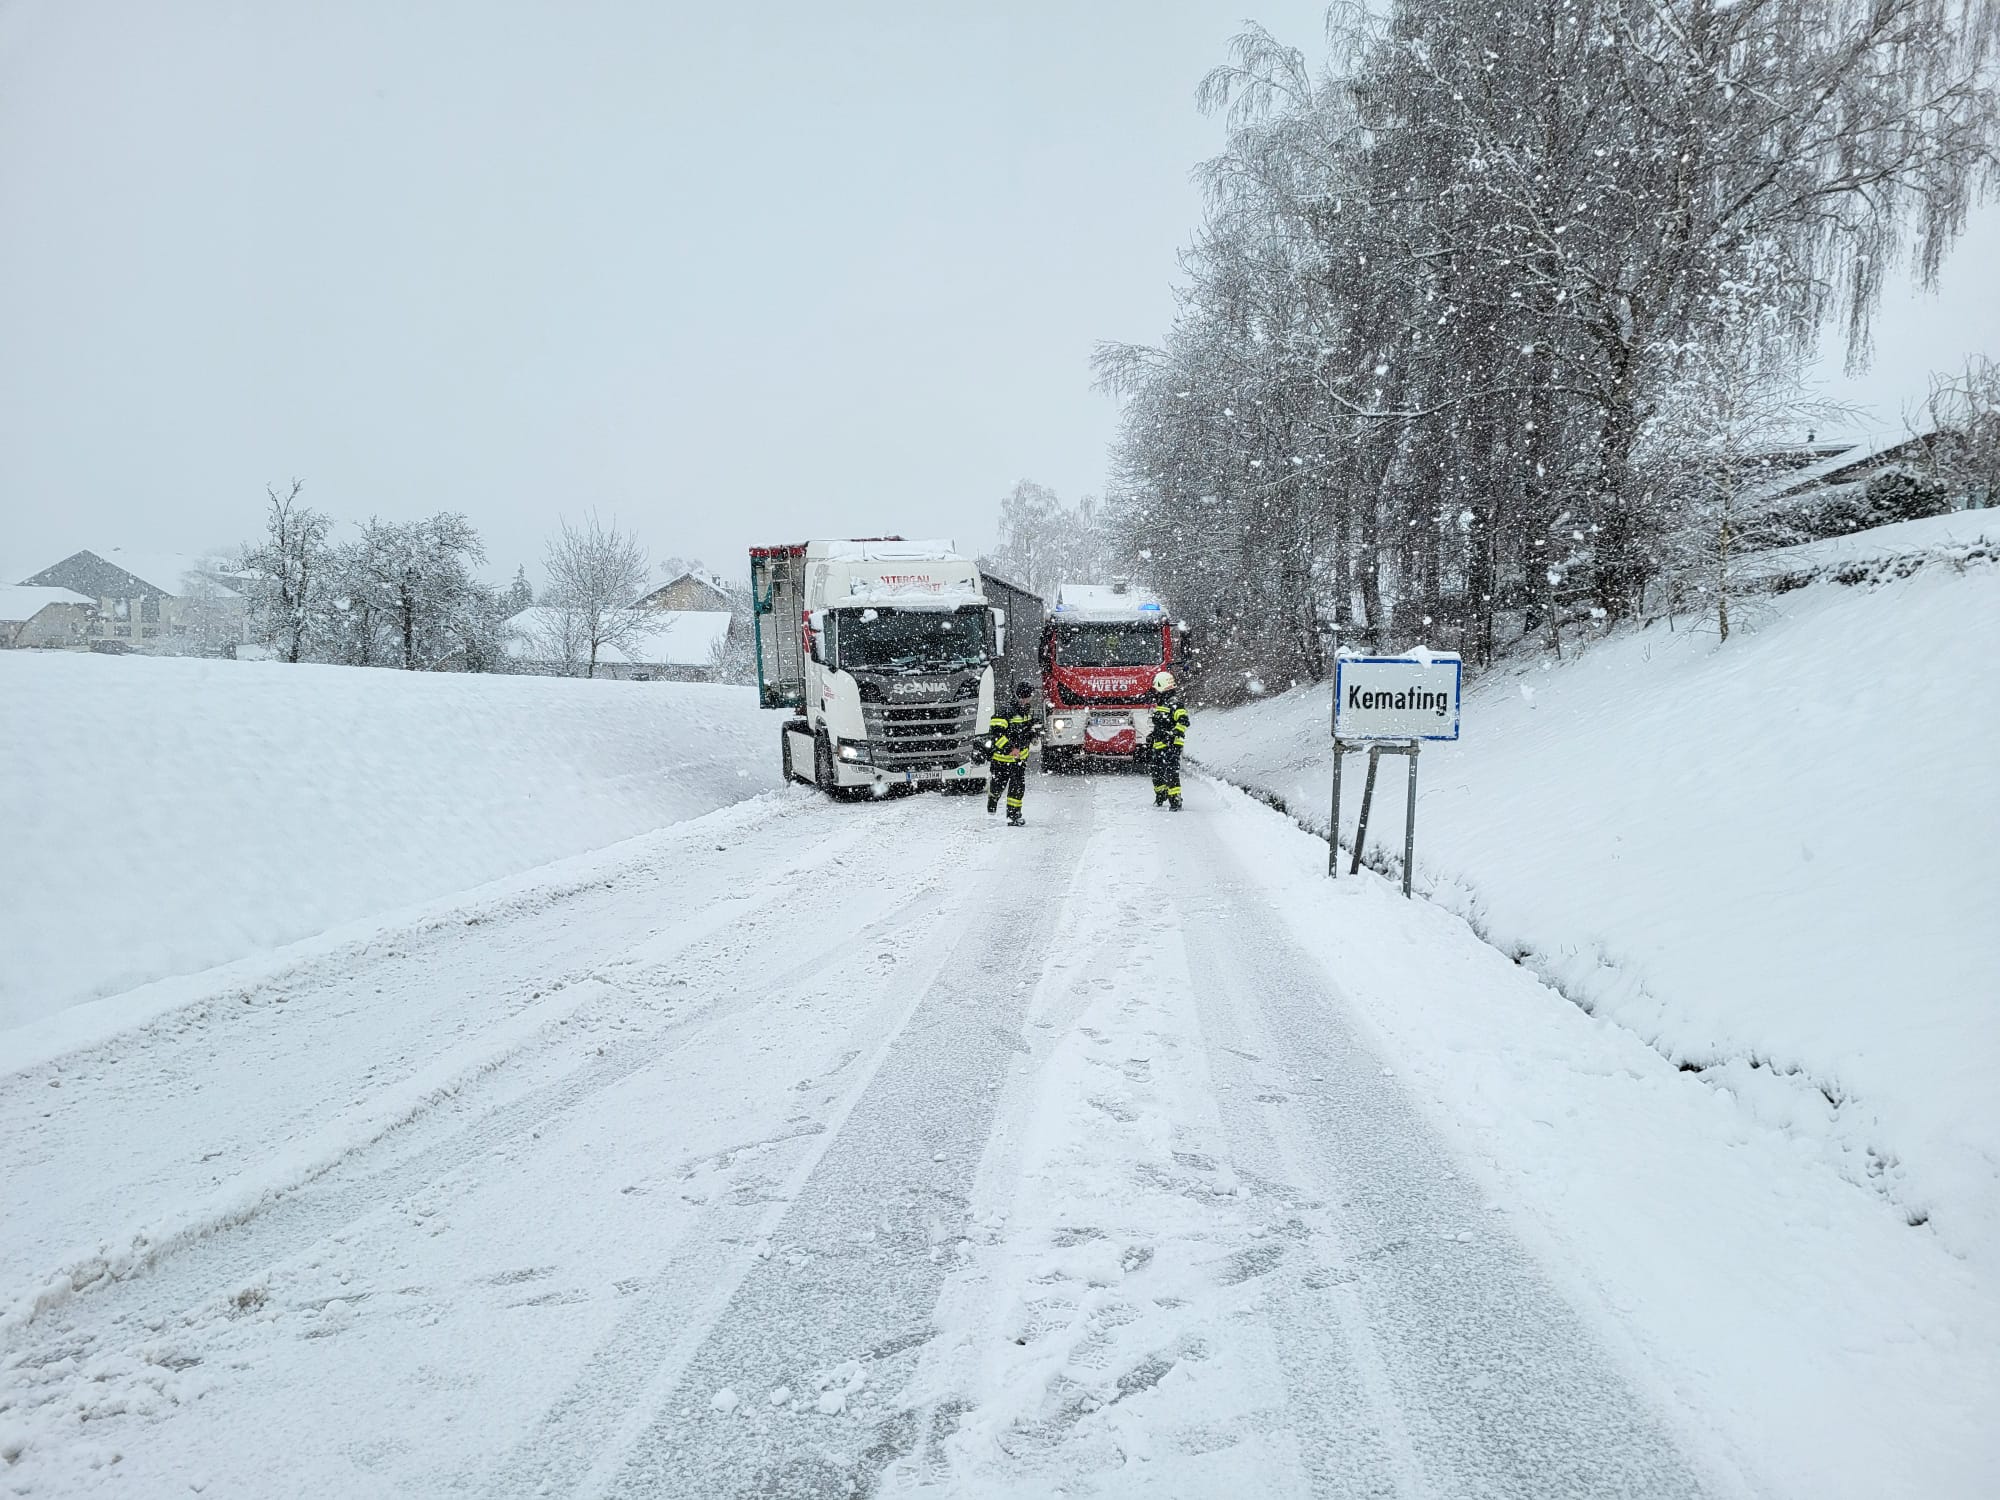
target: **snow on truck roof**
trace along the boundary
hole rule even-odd
[[[977,584],[958,581],[939,584],[919,581],[875,580],[856,579],[852,581],[848,594],[829,599],[826,607],[843,609],[856,607],[950,611],[972,606],[982,606],[987,602]]]
[[[1065,619],[1089,621],[1142,621],[1166,616],[1168,612],[1163,601],[1150,590],[1131,585],[1062,583],[1059,587],[1053,613]]]
[[[810,556],[818,560],[852,562],[921,560],[938,561],[963,561],[950,540],[911,540],[891,536],[887,537],[816,540],[808,542],[751,547],[751,558]]]
[[[962,561],[949,540],[906,540],[899,538],[833,540],[807,543],[808,555],[831,561],[856,562],[892,561]]]
[[[807,544],[806,559],[846,570],[844,593],[838,571],[827,579],[824,608],[863,607],[947,611],[986,604],[976,564],[958,554],[949,540],[882,538],[817,541]]]

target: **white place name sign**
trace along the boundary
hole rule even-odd
[[[1404,657],[1339,657],[1335,663],[1333,737],[1342,741],[1395,740],[1456,740],[1459,736],[1459,708],[1462,662],[1459,656],[1424,652]]]

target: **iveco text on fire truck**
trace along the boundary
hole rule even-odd
[[[1041,653],[1047,714],[1043,753],[1048,769],[1072,768],[1081,760],[1131,760],[1143,756],[1146,730],[1154,699],[1153,677],[1176,659],[1172,621],[1164,603],[1149,591],[1123,582],[1108,584],[1061,584],[1044,622]]]
[[[986,774],[975,753],[992,713],[994,690],[991,657],[998,621],[986,602],[975,562],[957,556],[949,543],[880,539],[818,541],[751,549],[751,565],[760,703],[793,711],[781,734],[783,774],[841,798],[922,786],[983,788]]]

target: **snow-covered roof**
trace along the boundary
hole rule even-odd
[[[1163,600],[1150,590],[1134,585],[1065,583],[1059,584],[1053,613],[1064,619],[1108,622],[1156,619],[1168,614]]]
[[[97,552],[97,556],[168,594],[179,596],[185,592],[185,579],[191,574],[200,574],[233,591],[236,580],[241,576],[223,568],[214,558],[190,553],[158,552],[115,547]]]
[[[78,551],[20,581],[33,586],[71,587],[92,597],[135,597],[146,593],[178,598],[188,593],[187,579],[196,574],[226,594],[242,594],[250,575],[237,571],[212,555],[148,552],[116,547],[100,551]]]
[[[638,632],[623,646],[600,650],[599,661],[640,666],[655,665],[702,666],[709,664],[718,645],[726,638],[732,616],[728,611],[679,611],[647,610],[634,612],[640,622]],[[532,606],[509,618],[505,651],[515,660],[545,660],[551,658],[550,642],[558,637],[563,611],[547,606]]]
[[[692,570],[676,574],[648,590],[638,602],[643,605],[644,601],[657,596],[682,584],[691,582],[727,597],[730,588],[719,575],[705,570]]]
[[[24,585],[0,585],[0,622],[12,624],[27,621],[51,604],[81,604],[94,606],[97,601],[67,588]]]
[[[1739,498],[1748,504],[1776,500],[1791,494],[1824,484],[1849,470],[1883,460],[1910,446],[1928,441],[1928,437],[1915,437],[1906,434],[1847,445],[1815,462],[1791,469],[1747,487]]]

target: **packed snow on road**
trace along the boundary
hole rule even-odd
[[[64,658],[6,658],[1,790],[13,869],[0,1125],[0,1481],[11,1495],[661,1496],[1978,1496],[2000,1475],[2000,1312],[1990,928],[2000,877],[1980,762],[2000,725],[1992,677],[1952,665],[1999,651],[1990,564],[1812,584],[1726,659],[1700,637],[1630,630],[1558,668],[1489,674],[1467,698],[1463,744],[1426,753],[1415,901],[1377,871],[1326,877],[1324,687],[1193,722],[1184,811],[1157,808],[1143,775],[1031,776],[1020,830],[968,799],[929,794],[843,802],[777,779],[779,724],[746,690]],[[135,691],[175,765],[170,799],[115,739],[80,734],[60,767],[30,750],[51,719]],[[158,866],[158,889],[126,921],[77,914],[72,864],[22,847]],[[1896,730],[1824,748],[1839,681],[1905,670]],[[1623,796],[1668,720],[1700,748],[1672,799]]]

